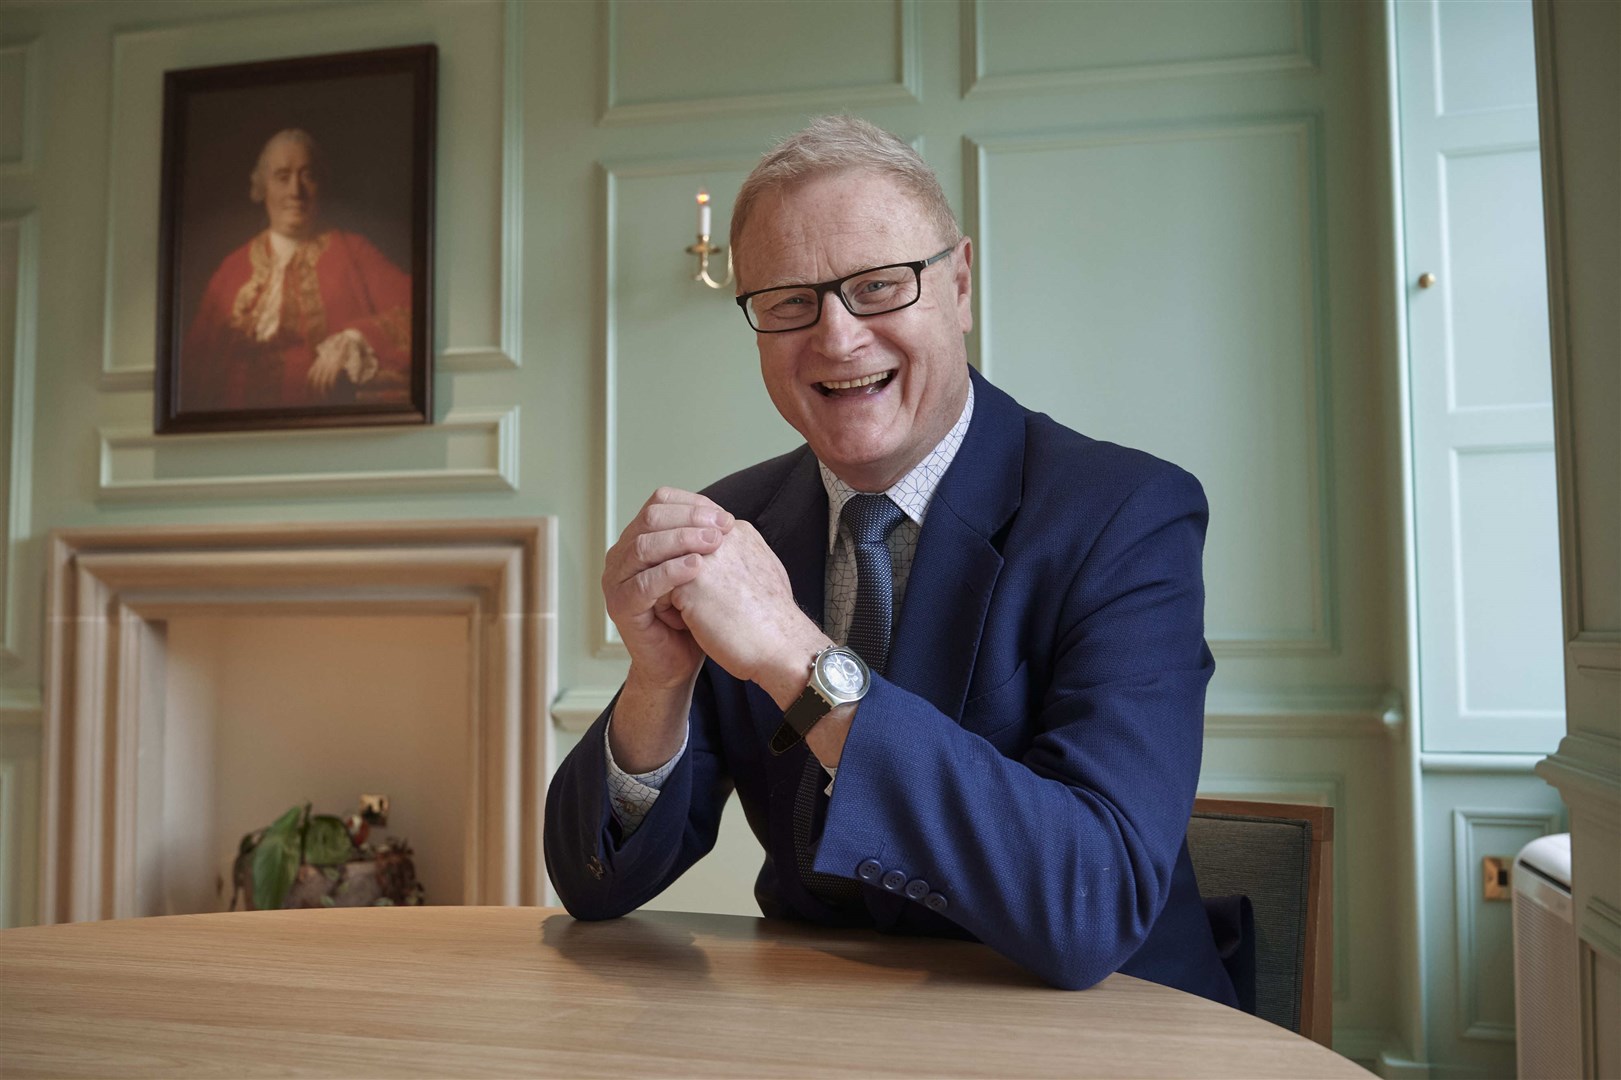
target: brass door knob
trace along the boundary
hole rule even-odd
[[[1418,284],[1420,288],[1427,289],[1433,286],[1437,280],[1434,274],[1429,272],[1425,272],[1420,275],[1418,279]]]

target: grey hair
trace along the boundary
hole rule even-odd
[[[769,191],[787,189],[816,177],[849,171],[865,171],[889,178],[914,197],[940,234],[940,243],[955,242],[961,237],[959,225],[934,171],[912,147],[893,134],[865,120],[850,115],[827,115],[814,118],[808,126],[784,139],[766,153],[744,181],[734,202],[730,226],[730,242],[734,251],[757,201]]]
[[[302,129],[290,128],[279,131],[270,137],[264,145],[254,168],[250,175],[250,199],[256,203],[262,203],[266,195],[266,161],[272,146],[280,142],[292,142],[303,146],[308,151],[315,173],[320,176],[323,165],[323,159],[319,145],[314,138]]]

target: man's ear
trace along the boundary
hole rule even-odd
[[[973,330],[972,298],[972,278],[971,267],[973,248],[971,239],[964,237],[961,241],[960,259],[955,261],[956,270],[954,278],[954,286],[960,329],[965,335]]]

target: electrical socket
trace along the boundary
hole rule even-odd
[[[1512,858],[1507,857],[1487,856],[1482,859],[1483,879],[1483,898],[1488,901],[1508,901],[1511,897]]]

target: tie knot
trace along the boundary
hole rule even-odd
[[[856,545],[881,544],[906,515],[886,494],[857,493],[845,503],[841,516]]]

